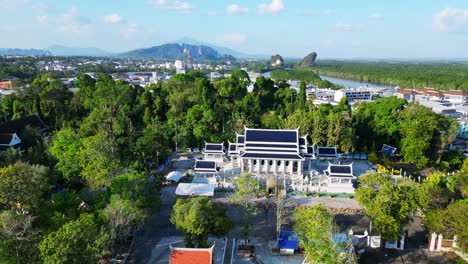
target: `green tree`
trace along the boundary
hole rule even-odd
[[[113,247],[120,251],[125,248],[125,243],[135,230],[139,229],[141,225],[144,216],[140,209],[130,200],[122,199],[120,195],[112,195],[110,202],[106,207],[103,212],[105,217],[108,230],[109,238],[112,242]]]
[[[56,167],[59,172],[61,172],[65,179],[70,183],[77,183],[79,180],[79,175],[81,168],[79,163],[80,140],[79,136],[70,128],[62,128],[53,138],[52,144],[50,148],[50,152],[55,159],[57,159]]]
[[[464,199],[449,205],[446,209],[431,210],[426,214],[425,221],[426,224],[429,229],[439,234],[443,234],[445,238],[449,239],[456,235],[458,236],[457,243],[463,252],[468,252],[468,225],[467,227],[468,219],[468,199]]]
[[[335,264],[343,263],[343,260],[338,250],[343,247],[333,241],[333,233],[339,230],[334,222],[333,214],[321,204],[317,204],[308,208],[297,208],[294,214],[294,221],[295,219],[294,229],[298,236],[301,243],[305,250],[305,257],[308,262],[313,263],[320,263]]]
[[[92,215],[86,214],[82,214],[79,219],[67,223],[56,231],[49,234],[40,242],[39,247],[41,257],[44,263],[97,263],[100,257],[104,256],[107,252],[105,243],[107,242],[108,238],[97,226],[93,219]]]
[[[417,183],[410,179],[402,179],[397,182],[388,175],[376,173],[364,175],[359,178],[359,188],[355,191],[356,199],[360,204],[366,208],[366,213],[370,218],[377,229],[380,233],[383,239],[390,240],[395,240],[399,238],[403,232],[403,228],[409,222],[409,215],[417,209],[425,207],[428,201],[427,195],[423,188]]]
[[[178,199],[173,208],[173,212],[171,216],[170,220],[176,227],[184,233],[184,239],[186,247],[195,247],[204,248],[209,247],[208,234],[223,235],[229,232],[233,227],[233,223],[226,215],[224,210],[205,197],[197,197],[199,198]]]
[[[37,244],[39,237],[39,229],[33,226],[36,217],[29,214],[19,214],[9,211],[2,211],[0,214],[0,263],[33,263],[37,261],[38,257]]]
[[[96,135],[81,140],[79,163],[82,168],[81,174],[91,188],[96,189],[102,187],[110,186],[112,180],[118,173],[120,169],[119,160],[115,159],[111,149],[112,143],[102,131]]]
[[[257,209],[251,201],[259,196],[259,184],[258,180],[252,174],[246,173],[248,174],[242,174],[239,178],[235,180],[236,189],[235,193],[231,195],[228,199],[235,204],[239,205],[242,207],[244,215],[243,214],[243,219],[241,224],[243,228],[242,237],[244,240],[248,240],[250,236],[250,230],[252,226],[251,219],[252,221],[253,216],[257,214]]]
[[[38,165],[30,165],[26,163],[16,163],[0,169],[0,208],[21,212],[29,212],[37,210],[44,197],[45,193],[49,188],[48,179],[47,177],[49,172],[47,167]]]
[[[306,83],[301,81],[299,89],[300,88],[299,92],[297,96],[296,103],[297,109],[301,111],[305,111],[307,106],[306,103],[307,98],[306,97]]]

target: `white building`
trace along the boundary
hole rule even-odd
[[[260,129],[245,128],[244,143],[244,151],[240,155],[240,160],[241,172],[247,172],[270,175],[302,175],[304,158],[301,154],[301,147],[298,129],[292,130]]]
[[[178,70],[185,70],[186,65],[184,61],[178,60],[176,60],[174,64],[174,65],[177,71]]]
[[[205,141],[205,147],[203,151],[205,161],[206,160],[223,161],[224,153],[224,148],[223,143],[216,144],[212,143],[206,143]]]
[[[372,99],[372,90],[368,88],[359,88],[355,89],[344,89],[336,91],[335,92],[334,97],[334,101],[336,102],[340,102],[342,98],[348,98],[349,102],[360,101],[371,101]]]
[[[353,175],[353,164],[344,165],[338,164],[332,164],[330,162],[328,168],[324,172],[326,179],[327,187],[327,192],[332,193],[354,193],[354,189],[352,181],[356,179],[356,176]]]

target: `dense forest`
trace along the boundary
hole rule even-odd
[[[300,128],[301,134],[308,134],[308,141],[319,145],[336,146],[343,152],[357,151],[377,154],[383,143],[398,146],[403,160],[414,163],[421,168],[446,162],[441,152],[453,138],[457,128],[455,122],[415,103],[408,103],[395,97],[383,98],[371,103],[362,103],[353,112],[345,99],[337,105],[314,105],[305,98],[305,83],[301,83],[299,93],[289,87],[285,81],[275,82],[268,78],[258,77],[252,92],[248,93],[246,88],[251,82],[246,72],[235,69],[230,77],[212,82],[197,71],[176,75],[166,83],[153,84],[146,87],[135,86],[123,81],[115,81],[107,74],[98,74],[96,80],[85,74],[79,76],[75,84],[79,89],[75,94],[48,73],[37,78],[27,87],[0,100],[3,119],[11,120],[38,113],[50,129],[46,138],[40,131],[30,128],[20,133],[23,152],[11,148],[3,153],[0,171],[0,263],[33,263],[43,261],[49,263],[78,263],[79,255],[87,258],[79,263],[92,263],[101,258],[114,257],[126,249],[129,240],[151,211],[157,209],[161,176],[148,178],[173,150],[188,147],[203,147],[205,141],[214,142],[233,141],[237,132],[243,131],[243,126],[270,128]]]
[[[384,62],[361,62],[339,61],[320,61],[316,73],[322,74],[334,77],[345,78],[360,81],[386,85],[399,86],[403,88],[411,88],[432,87],[445,90],[454,89],[468,91],[468,63],[432,63],[428,62],[414,63],[394,62],[396,63]]]

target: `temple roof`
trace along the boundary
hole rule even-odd
[[[329,163],[328,169],[323,172],[328,176],[335,177],[350,177],[355,178],[355,176],[353,174],[353,163],[345,165],[339,164],[333,164]]]
[[[206,143],[205,141],[205,149],[204,153],[223,153],[223,149],[224,147],[222,143],[217,143],[219,144],[213,143]]]
[[[336,147],[318,147],[317,150],[317,156],[320,157],[337,157],[337,151]]]
[[[199,160],[198,159],[195,163],[194,170],[195,172],[202,173],[209,173],[207,172],[214,173],[218,171],[218,169],[215,161]]]

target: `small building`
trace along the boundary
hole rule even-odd
[[[206,160],[214,160],[223,161],[224,153],[224,147],[223,143],[216,144],[214,143],[209,143],[205,142],[205,147],[203,152],[205,161]]]
[[[390,156],[394,156],[396,154],[397,148],[386,144],[383,144],[381,151],[384,155]]]
[[[169,264],[213,264],[213,250],[215,245],[213,245],[209,248],[182,248],[172,247],[172,245],[169,245],[171,252]]]
[[[318,146],[316,152],[316,158],[321,159],[335,159],[338,157],[337,148],[335,147],[324,147]]]
[[[463,104],[467,103],[468,93],[464,91],[460,90],[449,90],[447,91],[441,91],[444,97],[444,100],[446,100],[450,102],[455,105],[465,105]]]
[[[45,134],[47,127],[38,115],[29,116],[2,123],[0,125],[0,149],[5,149],[10,147],[14,147],[20,145],[22,132],[28,127],[34,128],[38,129],[41,133]]]
[[[457,122],[459,123],[459,127],[457,135],[459,138],[468,139],[468,118],[462,118]]]
[[[299,249],[299,241],[298,237],[293,231],[289,231],[281,230],[279,235],[278,246],[279,249],[281,254],[286,254],[290,255],[294,254],[294,251]]]
[[[21,140],[16,133],[3,133],[1,134],[0,135],[0,150],[19,145],[21,142]]]
[[[237,145],[236,143],[231,143],[233,142],[228,141],[229,144],[228,149],[228,155],[230,158],[232,167],[235,163],[237,164],[239,160],[239,154],[240,154],[238,150]]]
[[[195,162],[194,171],[196,175],[213,175],[218,173],[219,169],[217,166],[216,161],[206,160],[198,160]]]
[[[404,89],[397,91],[395,94],[397,98],[403,99],[409,102],[410,101],[414,101],[417,93],[416,91],[408,89]]]
[[[353,163],[346,165],[329,163],[328,168],[324,172],[326,177],[327,187],[327,192],[332,193],[349,193],[354,194],[353,180],[357,178],[353,174]]]

